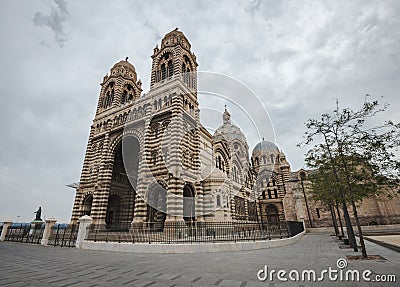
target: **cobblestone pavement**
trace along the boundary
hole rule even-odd
[[[367,241],[368,252],[372,255],[380,255],[386,259],[385,261],[370,260],[366,261],[348,261],[347,269],[342,270],[354,269],[361,270],[369,269],[376,274],[396,274],[397,283],[357,282],[331,282],[326,279],[322,282],[290,282],[282,283],[275,278],[272,282],[268,279],[263,282],[257,280],[257,271],[268,265],[269,270],[273,269],[296,270],[300,271],[313,268],[318,271],[331,267],[337,269],[336,263],[337,259],[356,254],[349,249],[339,249],[337,240],[327,234],[307,234],[298,243],[284,247],[253,251],[193,254],[143,254],[82,250],[72,248],[48,247],[26,244],[6,242],[0,243],[0,286],[86,286],[128,286],[143,287],[147,286],[156,287],[206,286],[249,287],[266,286],[270,287],[285,286],[400,286],[400,254]]]

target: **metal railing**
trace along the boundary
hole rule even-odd
[[[177,244],[231,242],[258,241],[263,240],[280,239],[293,236],[303,231],[303,227],[302,223],[296,222],[282,222],[274,224],[264,224],[249,222],[158,222],[148,222],[144,223],[125,224],[118,229],[115,225],[109,229],[100,229],[93,225],[89,227],[87,240],[91,241],[145,243]]]
[[[51,232],[48,241],[48,245],[64,247],[75,247],[76,238],[77,238],[78,229],[78,225],[76,224],[56,224],[52,227]]]
[[[45,226],[44,224],[39,224],[33,225],[29,223],[22,223],[18,224],[12,224],[12,225],[8,227],[7,233],[5,236],[5,241],[11,241],[16,242],[36,244],[40,244]]]

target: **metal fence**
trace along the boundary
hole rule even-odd
[[[264,224],[249,222],[244,222],[240,223],[234,222],[169,222],[165,223],[155,222],[135,224],[127,226],[121,226],[119,231],[115,226],[111,229],[102,230],[93,225],[89,227],[88,237],[87,240],[92,241],[115,242],[148,243],[174,244],[181,243],[205,243],[228,242],[259,241],[263,240],[280,239],[293,236],[303,231],[303,227],[302,223],[296,222],[282,222],[274,224]]]
[[[56,224],[52,227],[48,241],[48,245],[64,247],[75,247],[76,238],[77,238],[78,229],[78,225],[76,224]]]
[[[12,224],[12,225],[8,227],[7,233],[5,236],[5,241],[11,241],[16,242],[36,244],[40,244],[45,226],[45,224],[37,224],[35,225],[27,223],[22,223],[18,224]]]

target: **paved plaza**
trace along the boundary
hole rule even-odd
[[[336,263],[337,259],[356,254],[349,249],[339,249],[337,240],[327,234],[307,234],[298,243],[283,247],[252,251],[217,253],[189,254],[143,254],[82,250],[71,248],[48,247],[26,244],[7,242],[0,242],[0,286],[86,286],[131,286],[140,287],[219,286],[243,287],[262,286],[274,287],[279,286],[400,286],[399,282],[393,283],[361,282],[331,282],[326,279],[322,282],[290,282],[282,283],[276,279],[272,282],[268,280],[262,282],[257,280],[257,271],[268,265],[269,269],[299,270],[309,269],[322,270],[331,267],[337,269]],[[370,242],[366,244],[370,255],[380,255],[387,260],[348,261],[347,269],[353,269],[362,270],[369,269],[376,274],[395,274],[398,282],[400,279],[400,254]]]
[[[391,244],[395,246],[400,247],[400,235],[396,234],[398,235],[387,235],[371,236],[367,236],[367,237],[375,240],[378,241]]]

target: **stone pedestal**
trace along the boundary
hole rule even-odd
[[[36,237],[36,233],[39,232],[40,234],[40,229],[42,228],[42,224],[45,222],[40,219],[38,220],[36,219],[32,221],[30,225],[29,236],[30,237],[34,238]]]
[[[9,227],[13,222],[10,220],[5,220],[3,223],[3,227],[0,237],[0,241],[4,241]]]
[[[48,240],[50,236],[52,227],[54,226],[57,220],[54,218],[49,218],[45,220],[45,229],[43,233],[43,236],[41,240],[41,245],[46,245],[48,244]]]
[[[89,216],[86,215],[79,218],[79,227],[76,242],[75,244],[76,248],[80,249],[84,240],[87,238],[88,230],[88,229],[92,223],[93,219]]]

